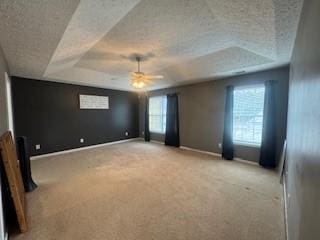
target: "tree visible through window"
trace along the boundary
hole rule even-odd
[[[262,137],[263,118],[264,102],[264,98],[265,90],[264,85],[255,85],[255,86],[235,88],[234,93],[234,98],[233,121],[233,142],[237,144],[246,144],[260,146]]]
[[[167,97],[165,96],[161,96],[157,97],[153,97],[149,98],[149,126],[150,132],[161,133],[165,133],[166,127],[166,117],[167,101]]]

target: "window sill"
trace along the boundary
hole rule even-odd
[[[261,146],[262,145],[257,145],[248,143],[234,142],[233,143],[234,145],[241,146],[249,147],[254,148],[260,148]]]
[[[159,134],[164,135],[166,133],[162,132],[150,131],[151,134]]]

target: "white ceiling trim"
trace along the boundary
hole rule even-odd
[[[82,0],[79,4],[58,46],[47,67],[44,75],[49,78],[54,73],[74,66],[86,52],[96,44],[109,30],[113,28],[116,23],[124,17],[140,0],[94,0],[96,1],[88,0]]]

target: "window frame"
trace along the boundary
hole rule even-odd
[[[150,133],[163,134],[165,134],[166,130],[166,126],[162,125],[164,124],[163,120],[165,116],[165,119],[167,115],[167,111],[166,107],[164,110],[164,98],[166,102],[167,100],[167,96],[165,95],[158,95],[160,96],[155,96],[149,97],[149,106],[148,113],[149,129]],[[159,115],[154,114],[150,114],[150,109],[151,103],[150,99],[161,98],[161,114]],[[162,128],[163,131],[152,130],[151,127],[150,120],[150,116],[160,116]],[[167,105],[167,102],[166,103]],[[163,114],[164,113],[166,114]]]
[[[265,85],[262,83],[258,83],[256,84],[239,86],[235,86],[234,89],[234,95],[236,90],[244,90],[252,88],[263,88],[264,90],[263,102],[262,111],[262,126],[261,135],[263,130],[264,111],[265,92]],[[261,139],[260,143],[250,142],[235,140],[234,139],[234,135],[235,134],[233,134],[232,141],[234,145],[249,147],[260,148],[262,139]],[[233,109],[233,120],[232,118],[233,124],[233,133],[234,133],[234,108]],[[235,104],[235,95],[233,98],[233,107]]]

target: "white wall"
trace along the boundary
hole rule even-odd
[[[5,79],[6,93],[7,113],[7,129],[9,129],[12,133],[13,137],[14,135],[14,131],[13,116],[12,97],[11,84],[11,80],[8,74],[8,72],[5,72]]]
[[[287,157],[286,161],[288,165],[287,180],[287,188],[288,230],[289,240],[313,240],[320,239],[320,150],[320,143],[319,139],[320,131],[320,109],[319,105],[320,101],[320,33],[319,29],[320,15],[320,0],[304,0],[304,3],[291,63],[290,83],[289,92],[288,127],[287,138]]]
[[[7,89],[6,83],[5,74],[8,70],[7,71],[7,67],[1,48],[0,50],[0,134],[1,134],[7,130],[8,129],[9,129],[8,121],[7,100],[6,87]]]
[[[5,73],[8,72],[8,68],[1,48],[0,46],[0,135],[4,132],[9,129],[9,118],[8,109],[7,92],[8,86],[6,82],[6,80]],[[6,239],[5,238],[4,224],[3,213],[3,205],[1,195],[2,190],[1,187],[1,178],[0,181],[0,240]]]

